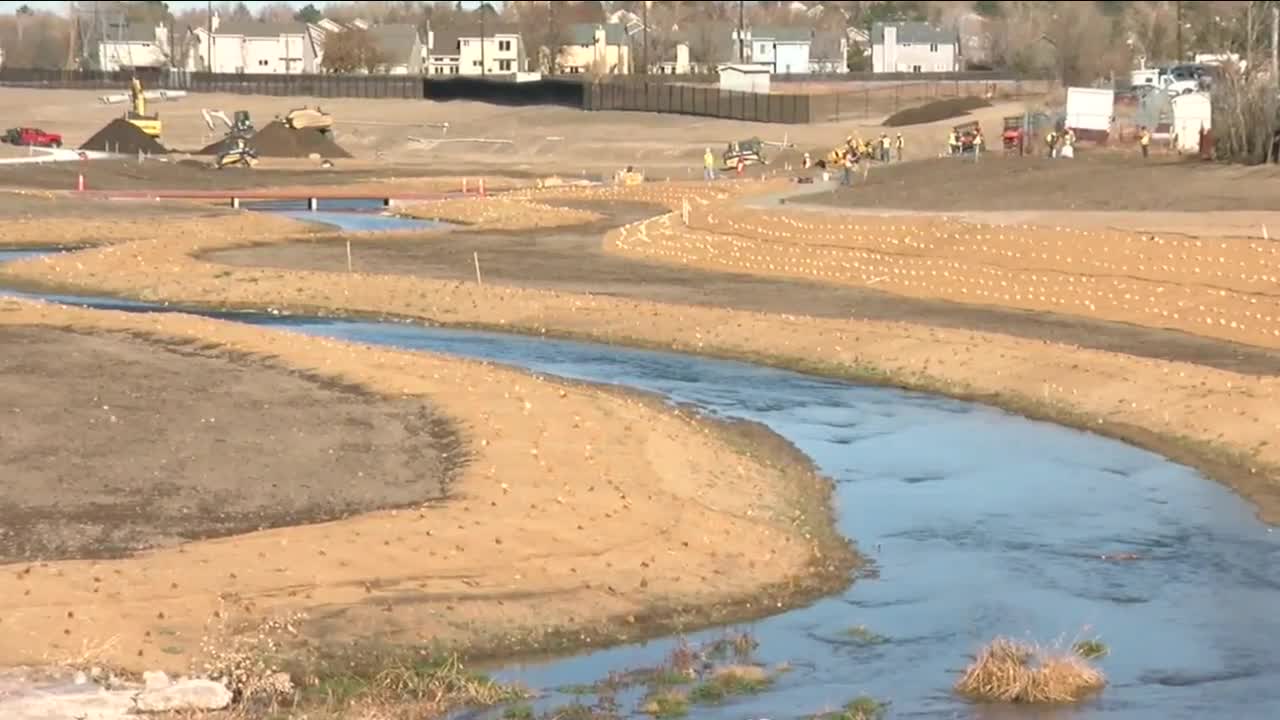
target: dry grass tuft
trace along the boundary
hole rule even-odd
[[[1106,683],[1104,674],[1074,652],[1049,649],[1001,637],[982,648],[955,686],[956,691],[965,696],[977,700],[1016,703],[1072,703],[1102,689]]]

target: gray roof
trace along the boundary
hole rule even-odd
[[[103,41],[108,42],[153,43],[157,41],[155,24],[146,23],[129,23],[124,25],[110,24],[103,28]]]
[[[249,20],[229,20],[220,23],[214,30],[214,35],[239,35],[247,37],[277,37],[281,35],[307,35],[307,23],[290,21],[284,22],[264,22]]]
[[[368,32],[373,41],[384,56],[390,60],[396,61],[411,60],[421,47],[421,41],[416,26],[409,24],[389,24],[371,27]]]
[[[801,26],[783,26],[761,25],[748,28],[752,40],[772,40],[776,42],[801,42],[809,40],[813,37],[813,31],[809,28]]]
[[[819,31],[814,34],[810,51],[810,57],[816,59],[839,60],[843,62],[845,58],[842,49],[842,42],[848,43],[845,33],[841,31]]]
[[[570,26],[568,36],[568,44],[577,45],[594,45],[594,34],[597,27],[603,27],[606,35],[606,45],[625,45],[628,41],[628,36],[624,25],[620,23],[603,23],[599,24],[587,23],[576,23]]]
[[[873,44],[883,44],[885,26],[892,26],[897,28],[897,40],[899,44],[951,44],[957,42],[957,33],[953,30],[946,30],[921,22],[903,22],[901,23],[876,23],[872,25],[871,39]]]

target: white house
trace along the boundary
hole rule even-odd
[[[570,74],[595,72],[601,74],[628,74],[632,72],[632,61],[629,37],[625,26],[619,23],[590,24],[578,23],[570,26],[567,41],[557,49],[556,64],[559,71]]]
[[[482,29],[479,23],[445,31],[434,31],[429,33],[427,72],[431,75],[479,75],[486,74],[503,75],[514,74],[524,70],[524,48],[518,29],[513,25],[495,22],[486,22]]]
[[[165,24],[147,25],[124,24],[106,28],[104,35],[98,44],[96,61],[99,69],[110,72],[142,67],[157,68],[167,65],[170,57],[169,29]]]
[[[317,26],[302,22],[265,22],[234,20],[224,22],[215,14],[211,21],[213,29],[212,35],[206,27],[195,28],[192,32],[194,43],[188,62],[188,70],[209,70],[216,73],[276,74],[316,73],[320,69],[324,31]]]
[[[770,26],[754,26],[746,28],[744,35],[745,62],[768,66],[775,74],[802,74],[810,72],[810,50],[814,32],[804,27]],[[731,34],[731,42],[736,53],[739,41],[739,32],[735,28]]]
[[[914,22],[898,23],[875,23],[872,27],[872,72],[954,72],[960,69],[960,59],[957,32],[937,28],[926,23]]]
[[[809,72],[814,73],[848,73],[848,54],[850,46],[846,32],[836,31],[815,31],[810,47]]]
[[[719,72],[719,89],[723,90],[766,94],[770,93],[770,84],[771,72],[769,67],[760,64],[750,63],[743,64],[727,64],[720,67]]]

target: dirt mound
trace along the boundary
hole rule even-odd
[[[134,154],[140,152],[151,154],[162,154],[170,152],[154,138],[148,135],[135,125],[122,118],[117,118],[103,128],[80,146],[80,150],[91,150]]]
[[[964,115],[972,110],[991,106],[990,102],[982,98],[976,97],[962,97],[937,101],[921,106],[900,111],[890,116],[885,120],[884,125],[891,127],[898,127],[939,121]]]
[[[250,144],[262,157],[282,157],[303,158],[315,152],[323,157],[351,158],[351,154],[335,143],[328,134],[313,128],[291,129],[280,121],[273,121],[257,132],[250,140]]]

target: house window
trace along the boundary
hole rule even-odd
[[[258,61],[258,65],[264,67],[268,65],[268,60],[263,59]]]
[[[459,48],[464,47],[469,47],[471,41],[467,39],[463,39],[459,41]]]
[[[498,40],[498,51],[511,51],[511,40]]]
[[[766,44],[762,43],[758,45],[757,53],[762,56],[767,55],[768,45]]]
[[[459,74],[460,70],[459,66],[454,65],[456,66],[452,66],[448,69],[450,70],[449,74],[455,75]]]
[[[922,67],[919,65],[913,65],[912,68],[912,72],[914,73],[918,73],[922,72]]]
[[[473,67],[481,67],[481,61],[479,60],[473,60]]]
[[[940,46],[936,43],[931,43],[930,46],[930,52],[938,52]]]
[[[499,70],[501,71],[508,72],[512,70],[512,65],[513,61],[509,59],[500,59],[498,65],[499,63]]]

